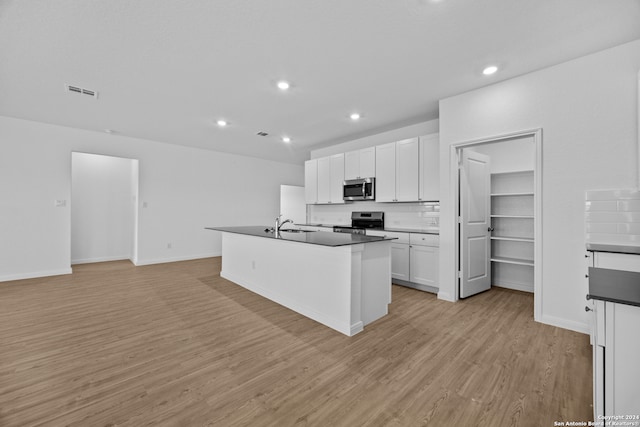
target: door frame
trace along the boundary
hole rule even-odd
[[[138,265],[139,238],[139,194],[140,190],[139,179],[139,167],[140,160],[135,158],[85,151],[72,150],[70,154],[70,172],[69,176],[70,184],[70,203],[73,203],[74,198],[73,189],[73,180],[74,154],[83,154],[123,159],[131,161],[133,168],[131,178],[130,176],[133,191],[132,210],[131,214],[133,223],[132,238],[131,255],[129,259],[134,265]],[[69,259],[72,260],[71,253],[72,249],[71,247],[73,227],[70,223],[69,232]],[[70,221],[74,221],[72,220],[70,211]]]
[[[543,269],[542,256],[543,241],[542,224],[542,128],[536,128],[472,140],[449,145],[450,173],[450,183],[451,181],[450,194],[451,198],[456,204],[453,210],[455,229],[454,233],[455,257],[454,270],[455,280],[454,301],[459,301],[459,286],[458,282],[460,255],[460,236],[458,214],[458,203],[460,194],[459,187],[460,183],[459,172],[459,156],[464,148],[499,142],[506,142],[513,139],[532,137],[535,146],[534,175],[534,185],[535,189],[534,202],[535,219],[534,224],[534,254],[535,258],[534,271],[534,321],[541,321],[542,315],[542,273]]]

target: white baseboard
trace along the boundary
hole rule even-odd
[[[453,296],[448,292],[439,291],[437,294],[437,298],[441,300],[443,300],[451,302],[455,302],[455,300]]]
[[[28,279],[44,277],[71,274],[73,269],[68,268],[67,269],[63,269],[43,271],[36,272],[24,273],[12,275],[0,276],[0,282],[21,280]]]
[[[176,257],[165,258],[147,259],[137,259],[139,260],[133,264],[139,266],[158,264],[174,262],[193,260],[207,258],[218,257],[222,255],[220,251],[215,253],[203,254],[195,255],[191,255]]]
[[[538,320],[542,323],[570,330],[577,332],[586,334],[590,334],[589,325],[586,323],[578,322],[549,315],[542,314],[541,318]]]
[[[131,257],[128,255],[119,255],[121,256],[99,257],[93,258],[77,259],[71,259],[71,265],[84,264],[91,263],[104,262],[124,260],[129,260]]]

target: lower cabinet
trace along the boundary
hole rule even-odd
[[[409,243],[394,243],[391,244],[391,253],[392,265],[391,269],[392,275],[392,279],[396,279],[408,281],[410,276],[410,260]]]
[[[438,287],[438,275],[439,249],[438,247],[426,246],[410,245],[409,251],[410,259],[410,272],[409,281],[415,283],[427,286]]]
[[[640,353],[640,307],[628,304],[597,300],[590,300],[591,305],[587,307],[590,311],[591,339],[593,347],[593,395],[594,421],[602,420],[606,416],[633,416],[640,417],[640,392],[637,388],[640,384],[640,365],[638,361]],[[591,266],[604,269],[640,272],[640,256],[635,255],[594,252]],[[624,419],[637,424],[640,418]]]
[[[384,232],[367,230],[368,235],[386,236],[397,238],[391,244],[392,260],[392,282],[401,285],[429,292],[438,292],[439,236],[430,234],[397,232]]]

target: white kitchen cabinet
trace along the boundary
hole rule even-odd
[[[313,204],[317,203],[318,199],[318,173],[317,160],[313,159],[305,162],[305,200],[307,204]]]
[[[396,161],[396,142],[375,146],[376,192],[376,202],[391,202],[396,201],[395,185]]]
[[[344,179],[347,180],[362,178],[368,178],[375,177],[375,146],[363,149],[357,150],[345,153],[344,158],[345,163],[344,172]]]
[[[640,365],[637,358],[640,353],[640,333],[638,327],[640,323],[640,307],[628,304],[599,300],[593,300],[591,317],[593,354],[594,419],[598,420],[600,416],[627,415],[640,415],[640,393],[637,388],[640,383]],[[593,252],[593,266],[602,269],[640,272],[640,255],[624,254],[604,252]]]
[[[318,188],[317,193],[317,203],[329,203],[331,199],[331,161],[330,157],[323,157],[317,159],[317,184]]]
[[[419,191],[418,200],[423,201],[439,201],[439,133],[422,136],[419,139]]]
[[[439,235],[416,233],[394,232],[367,230],[367,235],[382,236],[396,238],[391,244],[392,279],[393,283],[418,289],[433,292],[438,289]]]
[[[330,156],[330,194],[329,203],[344,203],[343,194],[344,170],[345,161],[344,153]]]
[[[344,153],[334,155],[316,159],[317,165],[317,192],[316,203],[320,204],[341,203],[345,203],[342,196],[344,176]]]
[[[419,163],[419,138],[412,138],[406,140],[398,141],[396,144],[396,201],[402,202],[409,201],[417,201],[419,190],[419,173],[418,169]]]
[[[409,281],[410,275],[410,266],[409,245],[401,243],[391,243],[391,256],[392,262],[391,273],[392,279],[398,279],[400,280]]]
[[[376,146],[375,158],[376,184],[376,202],[403,202],[418,201],[419,177],[418,168],[419,164],[418,157],[419,150],[418,137],[405,140]]]
[[[410,240],[409,250],[410,262],[410,274],[409,281],[417,284],[438,288],[439,262],[439,243],[438,236],[410,233]]]

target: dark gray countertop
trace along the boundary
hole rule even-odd
[[[225,232],[279,240],[291,241],[303,243],[334,247],[359,244],[394,240],[394,238],[388,238],[380,236],[370,236],[345,233],[313,232],[289,232],[282,230],[277,238],[274,233],[269,231],[272,227],[262,226],[237,226],[235,227],[206,227],[206,229]]]
[[[605,252],[616,253],[629,254],[640,255],[640,246],[621,245],[607,244],[601,244],[587,243],[586,246],[587,251],[596,252]]]
[[[589,293],[588,298],[626,304],[640,307],[640,273],[627,271],[608,269],[589,267]]]
[[[378,231],[397,232],[412,233],[431,234],[435,235],[439,235],[439,230],[427,229],[420,229],[398,228],[386,227],[381,230],[375,230]],[[309,226],[328,227],[332,227],[335,225],[329,224],[295,224],[301,226]],[[350,224],[341,224],[341,226],[350,226]]]

